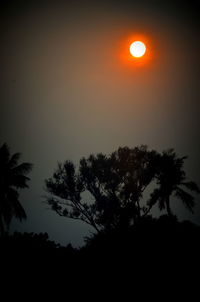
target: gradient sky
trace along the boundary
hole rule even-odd
[[[31,175],[30,189],[21,193],[21,201],[27,213],[28,218],[26,222],[20,223],[14,220],[10,230],[41,232],[48,232],[50,238],[65,245],[70,242],[76,246],[83,244],[83,237],[88,235],[88,226],[82,223],[59,217],[44,204],[44,179],[51,176],[57,165],[57,161],[71,160],[78,164],[80,157],[99,152],[109,153],[121,146],[134,147],[141,144],[146,144],[151,148],[161,151],[173,147],[180,156],[189,155],[185,165],[188,177],[200,184],[200,158],[199,129],[200,103],[199,74],[200,66],[199,10],[198,1],[189,1],[187,5],[180,1],[137,1],[51,1],[36,3],[18,1],[17,5],[10,1],[1,1],[1,70],[0,143],[7,142],[13,152],[23,152],[22,160],[31,162],[35,165]],[[128,52],[129,42],[137,36],[142,36],[148,47],[148,59],[139,65],[129,58]],[[188,214],[178,201],[175,205],[179,219],[191,219],[200,225],[200,206],[195,207],[195,215]]]

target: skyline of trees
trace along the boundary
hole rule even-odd
[[[132,234],[136,241],[138,237],[148,236],[149,230],[153,230],[154,235],[160,232],[160,228],[172,236],[171,230],[182,232],[198,232],[199,228],[187,223],[179,223],[171,209],[172,195],[180,199],[189,211],[193,212],[195,204],[194,196],[189,193],[200,193],[198,185],[192,181],[188,181],[184,169],[184,164],[186,157],[178,157],[172,148],[161,153],[154,150],[148,150],[147,146],[143,145],[136,148],[122,147],[108,155],[100,153],[80,159],[80,166],[76,168],[72,162],[68,160],[63,163],[59,163],[57,168],[52,177],[46,180],[46,200],[54,212],[62,216],[82,221],[92,226],[96,231],[92,236],[85,239],[85,248],[106,243],[108,239],[115,244],[119,243],[125,236],[132,246]],[[26,218],[26,214],[19,200],[20,190],[28,187],[28,182],[30,178],[26,175],[32,170],[32,163],[19,163],[21,153],[11,154],[8,146],[5,142],[0,148],[0,237],[6,240],[1,240],[1,244],[9,246],[31,246],[38,248],[46,247],[63,248],[58,244],[48,241],[48,234],[25,233],[21,235],[9,235],[8,230],[12,217],[16,217],[21,221]],[[158,206],[161,211],[165,209],[167,214],[156,219],[151,216],[151,211],[154,206]],[[76,251],[68,245],[68,253]],[[151,191],[147,196],[145,192],[150,187]]]
[[[107,231],[118,228],[125,227],[135,224],[142,218],[150,214],[152,207],[158,205],[160,210],[166,209],[168,215],[172,217],[174,216],[171,209],[170,199],[173,195],[181,200],[188,210],[192,211],[195,205],[194,196],[188,192],[191,191],[198,194],[200,191],[196,183],[187,180],[183,167],[186,157],[178,157],[173,149],[170,149],[161,153],[154,150],[149,151],[147,146],[140,146],[132,149],[127,147],[120,148],[116,151],[108,155],[100,153],[96,155],[91,155],[87,158],[81,158],[79,166],[77,170],[71,161],[65,161],[63,164],[59,163],[56,171],[54,172],[53,177],[46,180],[47,202],[58,215],[82,221],[92,226],[98,233],[102,231]],[[146,189],[153,184],[153,189],[148,199],[144,201],[143,195]],[[186,187],[186,191],[181,188],[181,186]]]

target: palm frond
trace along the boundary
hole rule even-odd
[[[200,189],[196,183],[192,181],[188,182],[182,182],[182,186],[183,185],[188,189],[196,193],[200,193]]]
[[[5,143],[0,147],[0,164],[4,164],[8,163],[10,157],[10,153],[8,145]]]
[[[27,216],[24,209],[18,200],[16,200],[13,202],[13,206],[14,216],[20,220],[21,222],[22,220],[27,218]]]
[[[9,194],[8,194],[7,198],[6,198],[3,200],[1,200],[1,209],[0,214],[3,219],[3,223],[4,223],[6,228],[8,229],[12,218],[13,214],[11,203],[13,201],[10,201]]]
[[[12,174],[10,180],[10,185],[21,189],[30,187],[27,184],[27,182],[31,179],[23,175],[17,175],[13,177]]]
[[[3,144],[0,148],[0,171],[1,175],[0,190],[1,197],[0,202],[0,232],[3,232],[4,226],[8,228],[10,224],[11,220],[13,216],[21,220],[26,218],[26,213],[19,201],[19,194],[18,189],[24,188],[28,187],[27,183],[30,179],[26,175],[30,172],[32,168],[32,164],[26,162],[24,163],[18,164],[20,157],[20,153],[16,153],[10,156],[10,152],[7,144]]]
[[[16,189],[10,188],[8,190],[8,194],[7,207],[9,204],[10,211],[12,215],[19,219],[20,219],[20,222],[22,219],[26,219],[26,215],[25,211],[19,201],[19,194]]]
[[[15,175],[24,174],[24,175],[28,174],[31,170],[33,166],[32,164],[28,163],[24,162],[26,163],[23,163],[19,165],[12,169],[12,171]]]
[[[147,201],[147,205],[151,206],[155,205],[158,201],[160,196],[160,191],[157,187],[151,194],[149,200]]]
[[[175,196],[177,196],[183,203],[189,211],[193,213],[193,209],[195,205],[194,197],[190,194],[179,187],[179,188],[176,189]]]
[[[9,168],[13,168],[17,165],[21,155],[20,153],[17,153],[13,154],[9,162]]]

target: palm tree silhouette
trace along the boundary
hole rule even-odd
[[[186,207],[189,211],[193,212],[193,208],[195,205],[194,198],[195,197],[188,192],[184,190],[185,188],[196,193],[200,193],[200,190],[196,183],[192,181],[186,181],[186,174],[183,169],[184,161],[187,157],[178,158],[173,148],[169,150],[163,152],[158,158],[157,164],[156,181],[159,187],[155,189],[151,195],[150,202],[149,200],[149,205],[152,206],[158,202],[160,210],[166,209],[169,216],[172,217],[174,216],[171,209],[170,204],[170,197],[174,196],[181,200]]]
[[[22,219],[26,219],[26,214],[22,206],[19,201],[19,189],[26,188],[28,187],[27,183],[29,179],[26,175],[29,173],[33,166],[29,163],[24,163],[18,164],[20,157],[20,153],[16,153],[11,156],[8,146],[4,143],[0,148],[0,234],[3,235],[5,231],[9,227],[12,217],[16,217],[21,221]]]

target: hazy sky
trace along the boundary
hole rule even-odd
[[[199,40],[199,14],[198,1],[189,1],[187,5],[182,1],[143,1],[64,1],[41,1],[37,4],[18,1],[17,5],[10,1],[2,1],[1,16],[1,70],[0,143],[7,142],[13,152],[23,152],[22,160],[34,163],[34,168],[31,174],[30,189],[21,193],[21,201],[28,215],[27,221],[23,223],[13,222],[11,230],[42,232],[48,232],[52,240],[66,244],[70,242],[76,246],[83,244],[83,237],[88,234],[88,226],[78,222],[59,217],[44,204],[44,179],[50,177],[57,165],[57,161],[72,160],[76,162],[83,156],[98,152],[109,153],[121,146],[134,147],[143,143],[159,151],[173,147],[180,156],[187,155],[186,169],[189,177],[200,184],[200,170],[199,117],[200,113],[199,64],[200,45]],[[139,36],[143,37],[148,47],[148,59],[141,65],[135,64],[128,56],[129,41]],[[200,206],[197,206],[194,218],[181,207],[178,211],[180,218],[188,218],[200,224]],[[177,203],[176,208],[181,204]]]

